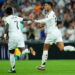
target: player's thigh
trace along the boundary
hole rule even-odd
[[[56,38],[56,41],[55,42],[57,46],[60,50],[61,51],[65,50],[64,49],[64,44],[61,33],[59,31],[58,34]]]
[[[55,39],[51,34],[47,34],[46,38],[44,43],[47,44],[53,45],[52,44],[54,43],[54,39]]]
[[[48,34],[45,40],[43,49],[46,50],[48,50],[50,47],[54,42],[54,37],[53,39],[52,35]]]
[[[24,50],[25,48],[25,44],[24,39],[19,39],[18,43],[17,41],[17,46],[20,50]]]
[[[15,49],[17,45],[16,41],[13,39],[9,39],[8,44],[8,49],[11,50]]]

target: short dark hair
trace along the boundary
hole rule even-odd
[[[5,14],[6,13],[9,15],[11,15],[13,12],[11,7],[9,7],[5,10]]]
[[[52,2],[46,2],[44,3],[50,5],[53,9],[53,5]]]

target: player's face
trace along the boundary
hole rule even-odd
[[[46,3],[44,8],[45,8],[46,11],[48,11],[52,8],[51,7],[50,5]]]

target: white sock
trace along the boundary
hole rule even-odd
[[[15,70],[15,59],[14,54],[10,54],[10,61],[12,69],[13,70]]]
[[[30,53],[30,52],[27,47],[26,49],[22,51],[22,54]]]
[[[42,66],[45,66],[47,58],[48,58],[48,50],[44,50],[43,52],[42,59]]]

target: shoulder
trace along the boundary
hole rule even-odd
[[[52,9],[51,14],[51,15],[55,15],[55,13]]]
[[[5,22],[5,24],[10,23],[11,19],[11,16],[7,16],[9,17],[6,17]]]
[[[12,16],[8,16],[7,18],[6,16],[6,21],[10,20],[11,17],[12,19]]]
[[[54,17],[55,15],[54,11],[50,11],[48,18],[49,17]]]
[[[5,23],[6,24],[7,24],[9,20],[8,16],[7,18],[6,16]]]

